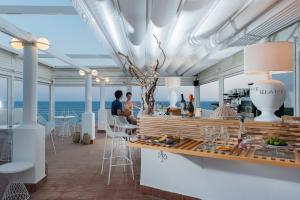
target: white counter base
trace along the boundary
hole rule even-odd
[[[276,167],[269,165],[262,165],[252,164],[236,161],[232,161],[210,158],[206,158],[187,156],[164,152],[167,154],[167,159],[162,162],[158,156],[159,152],[158,150],[141,149],[141,177],[140,184],[146,186],[170,192],[181,194],[206,200],[270,200],[300,200],[300,170],[296,169],[280,167]]]

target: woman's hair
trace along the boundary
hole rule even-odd
[[[132,96],[132,93],[131,92],[127,92],[126,95],[126,97],[130,95]]]
[[[117,90],[116,92],[115,90],[115,98],[117,99],[121,98],[123,94],[121,90]]]

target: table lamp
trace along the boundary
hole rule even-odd
[[[166,77],[165,80],[165,85],[166,87],[171,89],[170,100],[170,108],[176,108],[176,104],[178,99],[178,96],[176,92],[176,88],[179,88],[180,86],[180,77]]]
[[[286,97],[286,89],[284,84],[280,81],[271,79],[272,73],[278,73],[289,72],[293,70],[294,52],[293,47],[293,43],[287,42],[268,42],[264,43],[260,43],[247,46],[244,50],[244,74],[255,74],[264,73],[268,75],[268,79],[264,80],[258,81],[251,86],[250,91],[250,97],[254,105],[261,111],[261,115],[255,118],[255,121],[267,121],[265,122],[282,121],[274,113],[282,106]]]

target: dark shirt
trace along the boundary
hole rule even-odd
[[[117,110],[121,110],[122,112],[122,105],[121,101],[117,100],[114,100],[112,103],[111,110],[111,114],[114,115],[118,115]]]

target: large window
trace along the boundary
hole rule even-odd
[[[257,81],[261,80],[265,80],[267,79],[266,75],[251,75],[242,74],[224,79],[224,91],[225,93],[229,93],[234,89],[245,88],[249,88],[248,83],[254,83]],[[285,109],[285,114],[289,114],[292,115],[294,102],[294,97],[293,78],[293,74],[292,72],[290,73],[274,74],[272,75],[272,79],[282,81],[285,85],[287,89],[287,95],[286,99],[284,103]]]
[[[164,106],[169,106],[169,101],[171,93],[171,89],[164,86],[158,86],[156,89],[155,94],[155,98],[156,102],[163,105]],[[194,87],[192,86],[182,86],[180,87],[175,89],[178,96],[178,101],[180,101],[180,95],[183,94],[185,98],[186,101],[188,101],[188,97],[190,94],[194,95]]]
[[[55,115],[75,114],[79,116],[85,111],[85,94],[84,87],[55,87]]]
[[[211,110],[215,109],[218,103],[219,99],[219,81],[216,81],[201,85],[200,86],[200,107],[203,109],[207,109]]]
[[[38,112],[44,119],[48,120],[49,112],[49,85],[39,84],[38,85],[37,90],[38,108]]]
[[[285,114],[288,115],[293,115],[294,103],[294,97],[295,93],[293,81],[294,72],[289,72],[291,73],[274,74],[272,75],[272,79],[277,80],[279,80],[283,82],[287,90],[287,95],[284,103],[285,109]]]
[[[264,80],[266,79],[266,75],[251,75],[241,74],[239,75],[238,75],[230,77],[224,79],[224,93],[229,93],[232,91],[230,90],[244,88],[249,88],[248,84],[250,83],[254,83],[259,80]]]
[[[14,102],[14,107],[17,108],[22,108],[23,106],[23,82],[20,80],[14,80],[13,90]]]
[[[0,78],[0,125],[7,125],[7,94],[7,78],[1,77]]]

